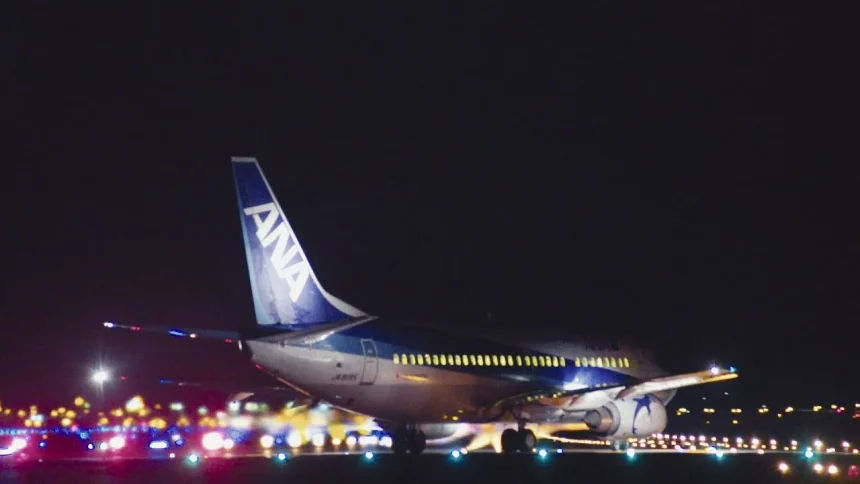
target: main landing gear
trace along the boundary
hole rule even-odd
[[[408,451],[413,454],[417,455],[422,453],[426,447],[426,438],[424,432],[412,426],[406,426],[395,431],[392,437],[392,448],[395,455],[403,455]]]
[[[518,452],[516,451],[531,453],[536,445],[537,440],[535,434],[530,430],[525,428],[523,423],[518,423],[518,429],[509,428],[503,431],[501,438],[501,444],[503,452],[507,454]]]

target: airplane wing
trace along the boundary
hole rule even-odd
[[[227,343],[233,343],[239,341],[240,337],[240,333],[235,331],[218,330],[195,328],[187,328],[165,327],[161,326],[151,327],[134,326],[124,325],[113,322],[104,322],[103,327],[110,329],[124,329],[137,332],[150,332],[170,335],[176,337],[180,337],[222,340]]]
[[[571,401],[571,397],[583,397],[588,395],[602,393],[608,399],[616,399],[641,396],[647,394],[697,385],[735,379],[739,375],[732,369],[728,370],[715,368],[710,370],[669,376],[640,381],[633,384],[584,388],[569,390],[557,388],[550,388],[517,395],[497,401],[492,407],[515,407],[528,404],[537,403],[553,405]]]

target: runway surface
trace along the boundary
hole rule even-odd
[[[838,476],[816,475],[811,463],[799,455],[726,454],[721,458],[704,454],[692,455],[661,453],[639,453],[632,457],[616,453],[567,453],[561,454],[504,456],[491,453],[471,453],[456,459],[449,454],[431,454],[414,457],[398,458],[390,454],[375,454],[370,460],[362,454],[303,455],[291,456],[282,461],[274,457],[247,456],[228,458],[207,458],[193,464],[186,459],[81,459],[22,463],[0,462],[0,484],[32,483],[114,484],[125,483],[311,483],[380,482],[449,484],[457,482],[476,484],[498,482],[532,483],[536,482],[573,483],[648,482],[723,483],[739,479],[743,482],[769,483],[816,482],[860,482],[858,478],[849,477],[849,465],[860,465],[860,459],[853,456],[823,456],[817,460],[826,466],[834,462],[839,468]],[[780,462],[786,462],[790,468],[785,476],[776,469]]]

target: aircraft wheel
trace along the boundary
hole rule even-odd
[[[612,445],[613,449],[620,452],[626,452],[627,450],[630,446],[628,441],[626,440],[617,440],[612,443]]]
[[[411,453],[418,455],[424,451],[426,447],[426,437],[423,431],[417,430],[412,436],[409,443],[409,449]]]
[[[532,452],[536,445],[537,441],[535,434],[531,430],[527,429],[523,429],[522,431],[519,431],[517,436],[521,445],[520,450],[524,452]]]
[[[408,445],[407,432],[403,429],[397,429],[392,435],[392,450],[395,455],[405,455],[407,451]]]
[[[509,428],[502,432],[501,439],[501,444],[503,453],[509,454],[514,453],[520,448],[520,439],[517,430]]]

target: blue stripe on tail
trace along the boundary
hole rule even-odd
[[[283,213],[255,158],[232,157],[232,161],[237,192],[246,253],[258,325],[324,324],[367,315],[329,294],[321,287],[295,235]]]

